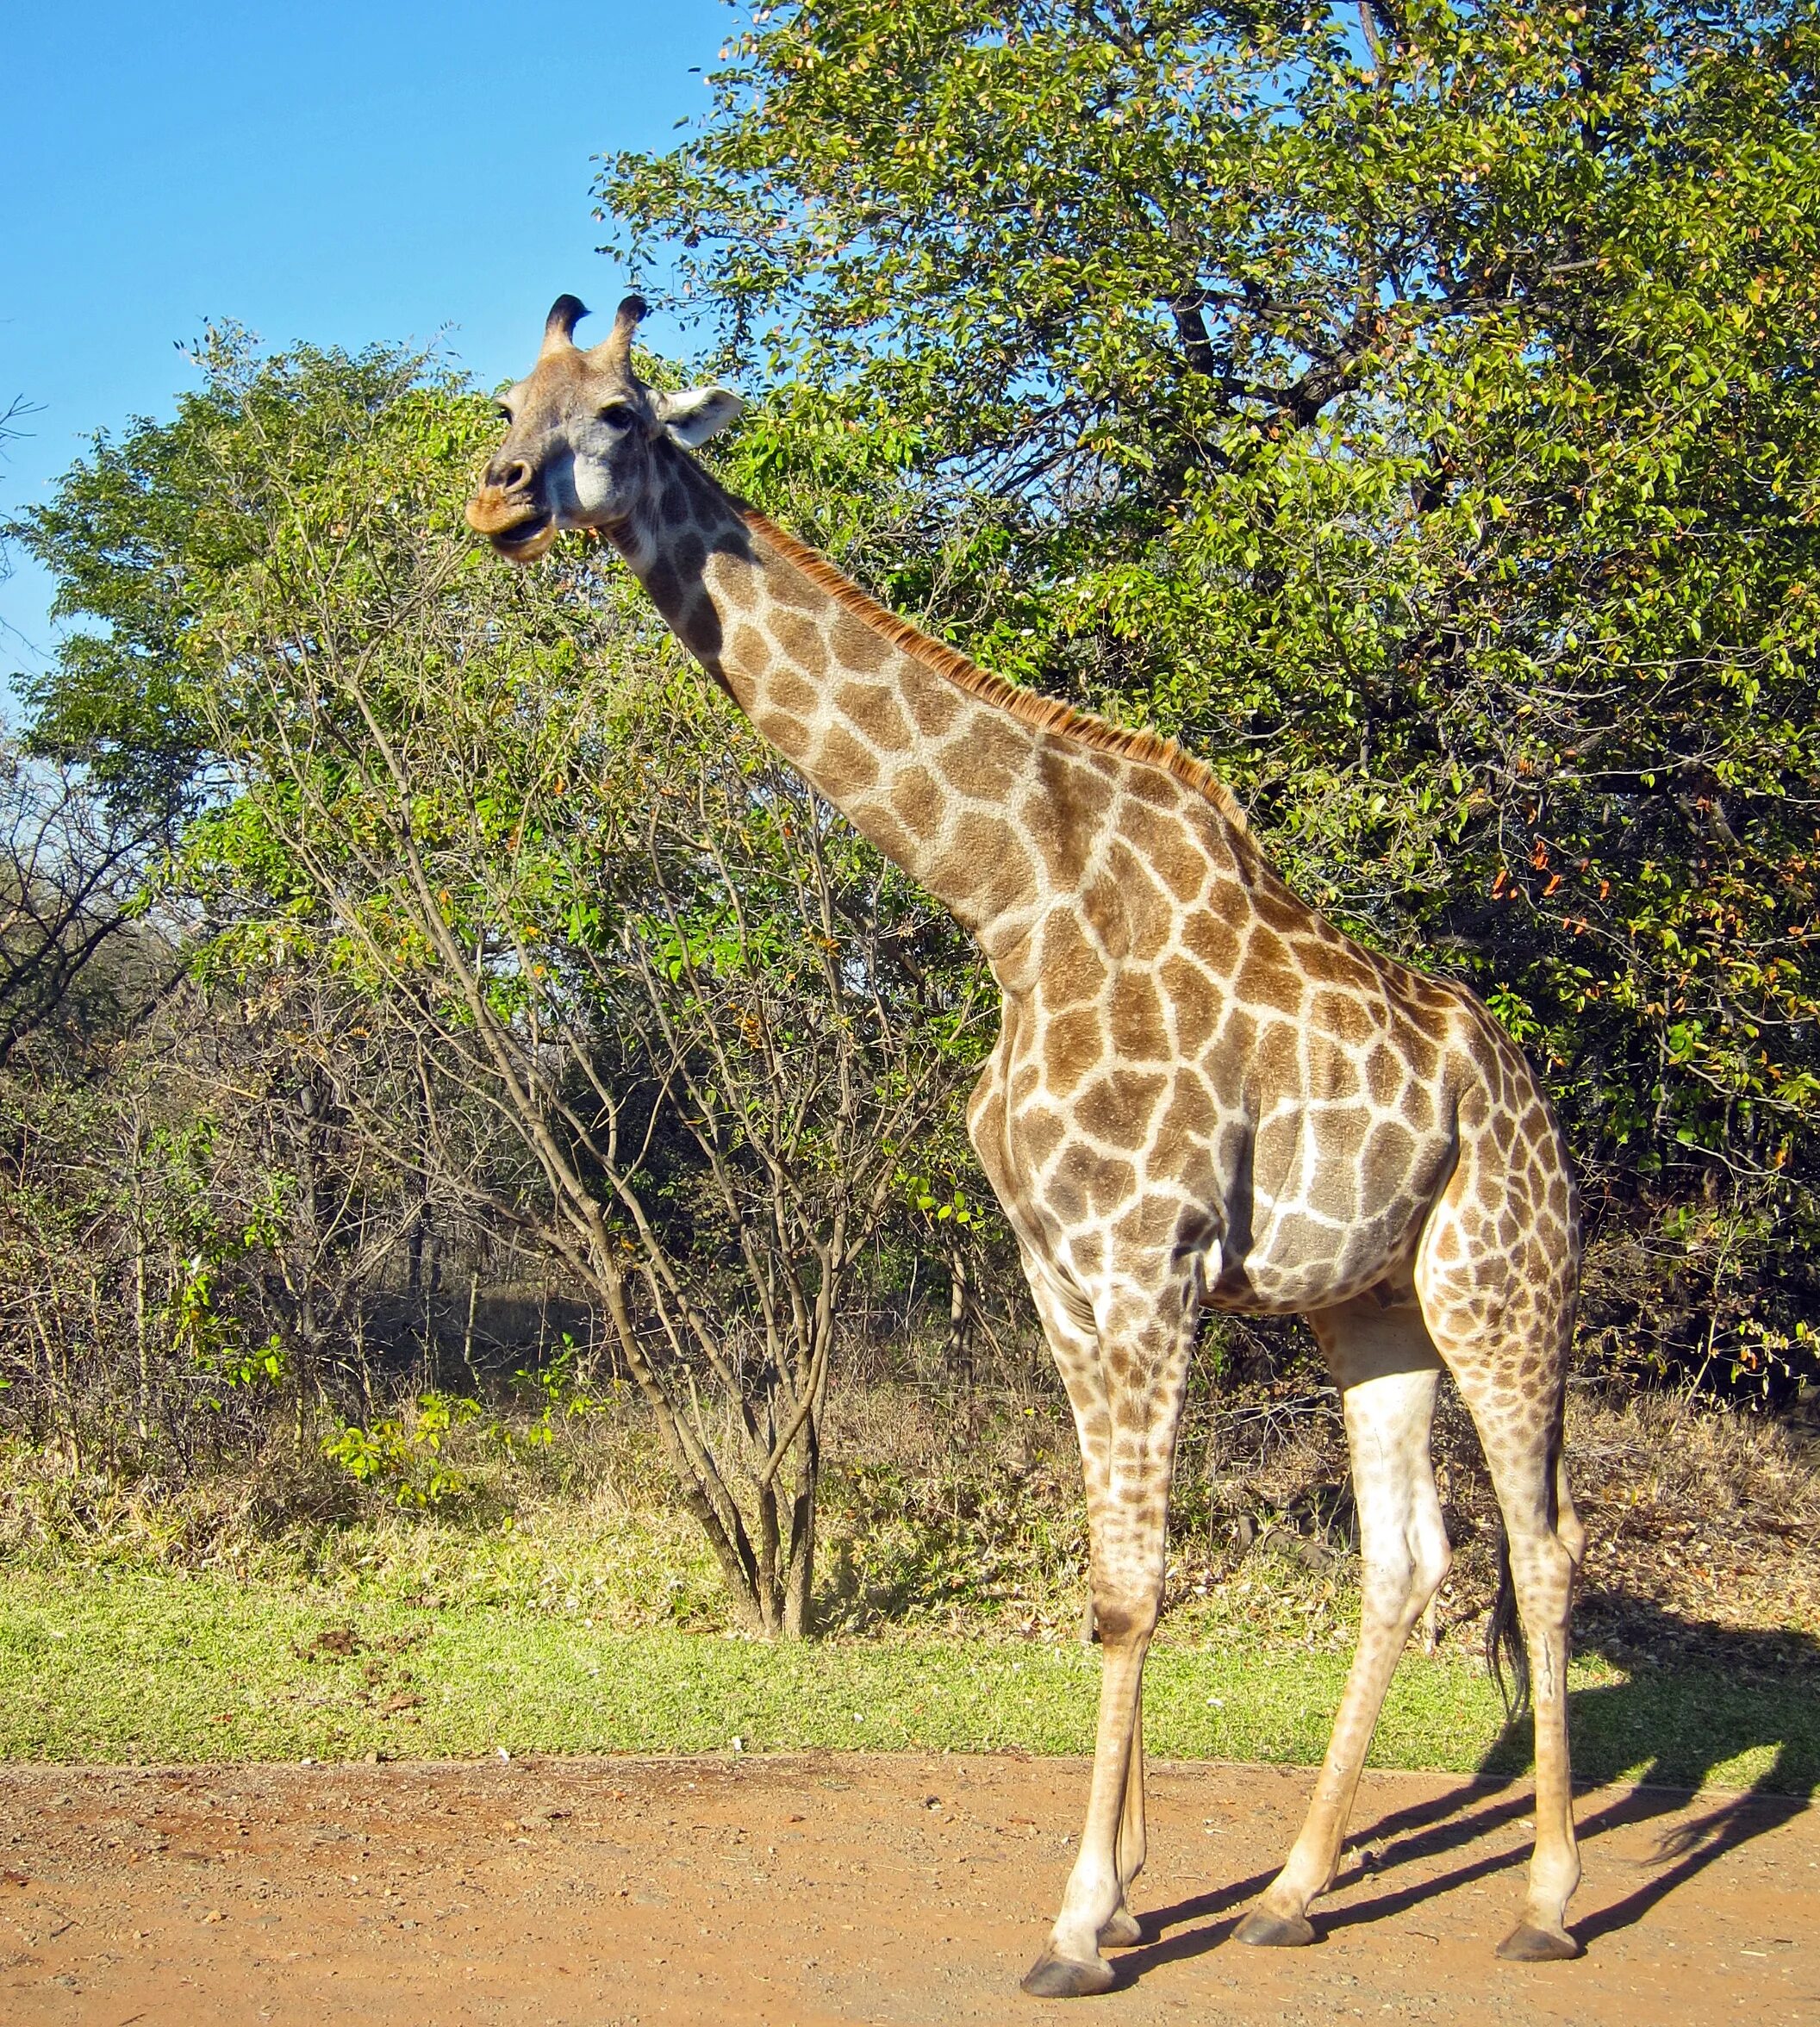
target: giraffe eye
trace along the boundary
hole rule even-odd
[[[634,411],[626,404],[622,402],[608,403],[599,411],[599,419],[611,427],[620,429],[629,428],[635,420]]]
[[[496,414],[509,424],[514,421],[513,412],[504,402],[496,402],[494,406]]]

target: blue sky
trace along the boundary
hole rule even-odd
[[[701,76],[741,17],[719,0],[515,0],[512,6],[296,0],[289,4],[90,0],[85,6],[12,9],[6,30],[8,196],[0,215],[0,408],[16,395],[37,407],[0,464],[0,511],[39,498],[96,432],[140,414],[164,415],[194,377],[178,350],[210,319],[235,318],[274,346],[298,339],[354,346],[376,340],[431,340],[442,330],[460,363],[487,384],[528,365],[549,301],[565,290],[610,311],[624,278],[593,251],[606,233],[592,215],[593,157],[616,147],[662,146],[708,102]],[[51,642],[48,580],[16,553],[0,591],[0,677],[42,665]],[[676,337],[659,322],[650,333],[659,346]]]

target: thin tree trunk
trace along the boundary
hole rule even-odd
[[[808,1406],[793,1442],[796,1481],[790,1519],[790,1552],[783,1625],[787,1637],[805,1638],[813,1631],[813,1578],[820,1458],[820,1424],[825,1401],[835,1325],[833,1301],[835,1289],[826,1278],[817,1304],[815,1335],[805,1382]]]
[[[787,1638],[807,1638],[813,1631],[813,1592],[820,1458],[818,1418],[810,1418],[799,1438],[798,1479],[791,1512],[791,1547],[782,1627]]]
[[[975,1381],[972,1319],[974,1300],[969,1281],[965,1255],[958,1246],[947,1250],[946,1259],[951,1276],[951,1301],[949,1326],[943,1353],[944,1366],[970,1392]]]
[[[355,1339],[357,1366],[362,1403],[363,1422],[371,1426],[373,1405],[371,1363],[366,1343],[366,1321],[364,1300],[358,1300],[355,1310]]]
[[[726,1519],[709,1494],[684,1434],[681,1416],[639,1344],[626,1302],[623,1281],[599,1244],[593,1248],[593,1275],[633,1381],[651,1411],[683,1504],[707,1538],[732,1600],[752,1631],[767,1633],[757,1560],[723,1487],[718,1487],[731,1519]],[[702,1468],[712,1470],[712,1459],[703,1456]]]
[[[473,1363],[473,1349],[477,1299],[478,1275],[477,1268],[471,1268],[469,1296],[464,1336],[462,1355],[463,1363],[477,1398],[480,1392],[480,1381]]]
[[[137,1378],[136,1430],[142,1444],[149,1439],[150,1362],[148,1308],[148,1268],[146,1235],[138,1190],[139,1178],[135,1171],[134,1182],[133,1230],[134,1251],[134,1323],[135,1339]]]

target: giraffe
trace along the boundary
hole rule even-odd
[[[1521,1913],[1499,1954],[1527,1962],[1578,1955],[1564,1916],[1578,1877],[1564,1699],[1572,1592],[1585,1545],[1561,1463],[1562,1400],[1580,1263],[1576,1192],[1561,1135],[1527,1061],[1470,993],[1367,951],[1297,898],[1270,868],[1224,785],[1171,741],[1114,727],[998,679],[877,604],[829,563],[726,491],[689,454],[742,410],[727,390],[654,390],[633,370],[631,342],[645,305],[628,296],[603,342],[583,350],[572,335],[584,307],[567,295],[552,306],[533,371],[499,397],[508,427],[466,514],[502,557],[529,562],[567,527],[595,531],[615,546],[681,641],[766,739],[882,851],[945,904],[978,942],[1001,990],[1002,1030],[969,1105],[969,1132],[1007,1219],[1073,1413],[1082,1456],[1103,1677],[1086,1823],[1055,1924],[1023,1987],[1042,1998],[1101,1993],[1114,1981],[1103,1949],[1141,1938],[1129,1895],[1145,1858],[1141,1680],[1164,1580],[1167,1496],[1191,1350],[1203,1310],[1305,1315],[1341,1389],[1362,1537],[1362,1632],[1307,1817],[1282,1868],[1237,1930],[1250,1944],[1310,1943],[1309,1905],[1333,1883],[1364,1754],[1394,1667],[1450,1561],[1429,1450],[1438,1379],[1450,1370],[1482,1438],[1504,1523],[1506,1573],[1530,1656],[1536,1738],[1536,1841]]]

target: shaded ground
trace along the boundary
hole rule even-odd
[[[0,2018],[10,2027],[164,2027],[359,2019],[373,2027],[455,2027],[463,2023],[907,2023],[1038,2019],[1014,1981],[1039,1945],[1068,1865],[1087,1778],[1081,1762],[913,1755],[115,1769],[0,1766]],[[1357,2018],[1447,2024],[1820,2022],[1820,1813],[1794,1799],[1607,1787],[1580,1798],[1586,1879],[1574,1917],[1589,1955],[1580,1963],[1519,1969],[1491,1955],[1516,1905],[1528,1828],[1528,1787],[1429,1774],[1367,1774],[1346,1879],[1317,1918],[1323,1940],[1307,1952],[1255,1952],[1229,1942],[1235,1917],[1286,1850],[1313,1779],[1304,1769],[1177,1764],[1152,1768],[1154,1859],[1138,1894],[1147,1940],[1122,1955],[1123,1989],[1069,2014],[1113,2024],[1200,2017],[1277,2027]]]

